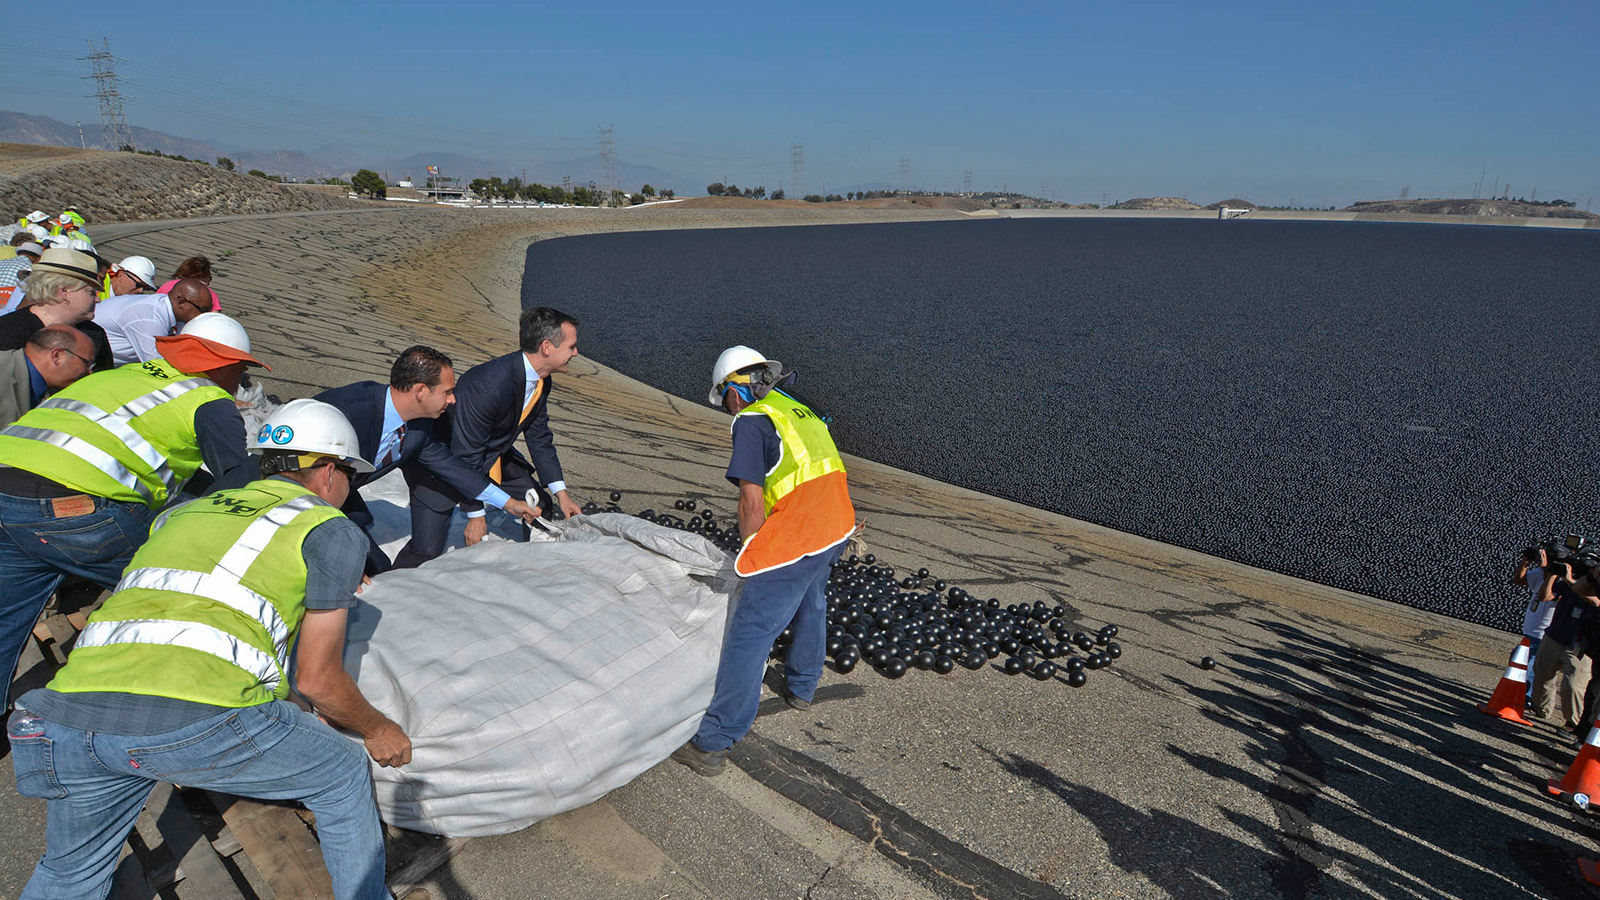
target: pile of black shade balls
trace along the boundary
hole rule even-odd
[[[1062,680],[1076,688],[1087,684],[1087,671],[1108,667],[1122,655],[1117,626],[1109,623],[1094,632],[1075,630],[1066,620],[1067,609],[1043,604],[1003,606],[997,598],[982,599],[932,576],[925,567],[904,576],[869,553],[862,557],[852,555],[834,564],[827,587],[827,651],[837,672],[849,673],[864,659],[886,678],[900,678],[913,668],[949,675],[957,666],[976,671],[1005,654],[1005,660],[993,667],[1009,675],[1026,674],[1039,681]],[[731,554],[738,551],[740,543],[737,526],[721,527],[711,509],[698,510],[695,499],[674,500],[674,512],[643,510],[637,516],[661,525],[703,535]],[[586,504],[584,512],[620,512],[621,493],[612,491],[610,507]],[[794,637],[788,628],[776,639],[771,656],[781,658]]]
[[[911,667],[948,675],[957,666],[976,671],[1005,654],[1006,660],[995,667],[1009,675],[1027,674],[1040,681],[1059,679],[1076,688],[1087,683],[1087,671],[1107,667],[1122,655],[1117,625],[1107,624],[1094,633],[1075,631],[1065,619],[1066,608],[1043,604],[1002,606],[998,598],[980,599],[964,589],[934,578],[925,567],[898,579],[894,566],[879,564],[874,554],[842,558],[833,568],[827,588],[828,650],[837,671],[847,674],[863,659],[888,678],[901,678]],[[773,654],[779,656],[793,637],[787,629],[778,639]]]

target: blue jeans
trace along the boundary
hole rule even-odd
[[[1530,638],[1529,659],[1527,667],[1528,671],[1528,684],[1526,694],[1526,699],[1531,700],[1533,692],[1533,661],[1536,656],[1539,647],[1542,641],[1542,636],[1537,638]],[[1516,651],[1513,650],[1513,657]]]
[[[18,793],[47,800],[46,851],[22,893],[23,900],[106,897],[120,849],[156,781],[164,781],[258,799],[303,801],[316,815],[323,857],[339,900],[386,899],[384,846],[367,761],[362,747],[286,700],[225,712],[186,727],[162,734],[129,736],[80,731],[39,718],[20,708],[13,713],[8,729]]]
[[[50,500],[0,494],[0,615],[0,668],[8,691],[15,674],[20,654],[47,600],[67,575],[79,576],[113,589],[137,548],[145,542],[156,512],[143,506],[95,498],[93,512],[67,518],[53,518]]]
[[[756,717],[766,660],[777,636],[793,622],[794,640],[787,650],[785,673],[788,691],[807,702],[813,698],[822,671],[826,646],[826,588],[831,566],[843,552],[844,543],[828,551],[746,579],[724,641],[712,700],[692,742],[702,750],[713,752],[729,748],[748,733]]]

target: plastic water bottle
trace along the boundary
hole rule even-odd
[[[15,740],[38,737],[44,734],[45,721],[25,710],[19,708],[15,710],[8,723],[7,732],[9,739]]]

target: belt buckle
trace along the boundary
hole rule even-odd
[[[53,498],[50,502],[54,518],[66,518],[75,517],[92,513],[95,508],[94,500],[86,495],[80,494],[67,497]]]

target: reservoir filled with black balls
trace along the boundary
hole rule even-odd
[[[528,251],[522,302],[554,306],[579,317],[581,352],[640,381],[704,404],[713,361],[726,346],[744,343],[800,372],[797,393],[827,416],[841,450],[980,491],[1218,556],[1460,618],[1516,630],[1526,593],[1508,583],[1520,549],[1550,533],[1600,533],[1600,231],[1509,227],[1216,220],[1006,219],[873,225],[662,231],[564,238],[536,243]]]

